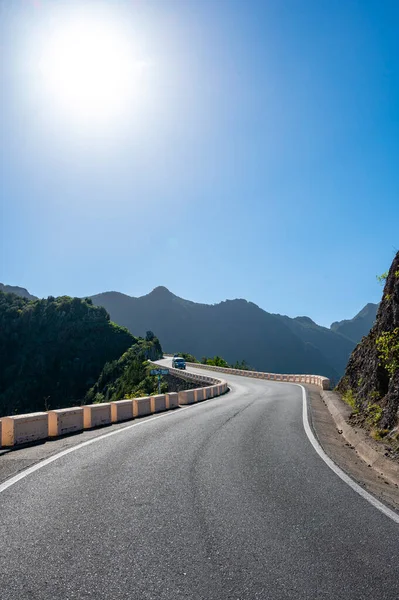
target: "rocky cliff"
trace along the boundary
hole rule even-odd
[[[360,420],[379,431],[389,430],[398,426],[399,416],[398,412],[399,406],[399,251],[394,259],[386,279],[383,295],[378,311],[376,321],[370,332],[357,346],[350,357],[345,374],[338,386],[338,390],[354,408]]]

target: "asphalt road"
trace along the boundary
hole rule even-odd
[[[195,600],[380,599],[399,600],[398,552],[399,548],[399,526],[368,503],[333,473],[313,449],[303,429],[301,388],[295,386],[228,376],[232,389],[228,395],[144,421],[75,451],[36,471],[0,494],[0,599],[17,599]]]

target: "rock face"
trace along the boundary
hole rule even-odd
[[[379,306],[376,321],[370,332],[357,346],[350,357],[345,374],[339,383],[337,390],[353,400],[360,414],[368,424],[383,429],[391,429],[398,424],[399,416],[398,412],[399,402],[399,251],[393,261],[385,284],[382,301]]]

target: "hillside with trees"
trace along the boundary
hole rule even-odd
[[[0,292],[0,416],[58,408],[81,404],[89,390],[96,382],[106,364],[116,360],[131,347],[139,346],[141,354],[155,359],[163,355],[157,339],[139,341],[128,330],[113,323],[105,309],[94,305],[90,299],[63,297],[31,301],[16,295]]]
[[[158,340],[150,330],[144,339],[137,340],[119,359],[106,363],[96,383],[88,392],[85,399],[85,403],[108,402],[128,398],[147,396],[157,392],[157,379],[150,375],[151,366],[148,365],[148,360],[156,360],[162,357],[162,349]],[[165,388],[163,392],[169,391]]]
[[[216,353],[226,357],[229,363],[234,365],[245,357],[254,369],[285,372],[309,372],[328,376],[336,384],[344,371],[351,352],[363,336],[367,335],[375,320],[378,305],[369,303],[353,318],[333,323],[330,328],[322,327],[306,316],[291,318],[284,315],[268,313],[247,300],[228,300],[215,305],[200,304],[179,298],[163,287],[158,287],[146,296],[135,298],[116,292],[108,292],[91,297],[96,305],[105,307],[115,322],[128,328],[132,334],[144,337],[147,330],[156,330],[166,351],[173,353],[179,348],[187,348],[191,354],[212,356]],[[36,299],[24,287],[0,285],[4,289],[30,299]]]

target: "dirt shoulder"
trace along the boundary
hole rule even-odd
[[[392,483],[381,474],[366,463],[357,453],[353,445],[346,441],[336,424],[321,396],[319,388],[312,385],[306,385],[309,400],[311,423],[315,434],[323,449],[340,468],[349,475],[362,487],[393,509],[399,511],[399,486]]]

